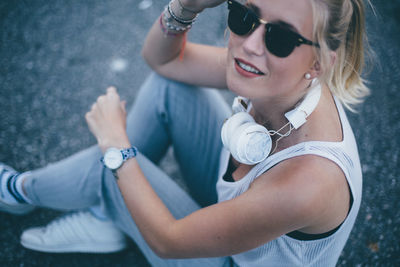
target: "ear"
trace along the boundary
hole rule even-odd
[[[308,72],[311,76],[310,75],[310,79],[313,79],[319,77],[321,74],[321,67],[319,61],[314,61],[314,62],[310,68]]]
[[[310,68],[308,73],[312,76],[310,76],[311,79],[319,77],[322,73],[323,71],[321,67],[320,62],[315,60],[311,67]],[[337,53],[335,51],[331,51],[329,52],[330,60],[330,67],[333,67],[336,62],[337,57]]]

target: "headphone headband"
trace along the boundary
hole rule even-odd
[[[306,121],[306,118],[313,112],[317,105],[319,101],[321,94],[321,86],[318,80],[314,79],[311,84],[311,88],[304,98],[302,102],[292,110],[288,111],[285,116],[295,129],[297,129],[303,125]],[[248,112],[252,106],[250,101],[246,98],[239,96],[234,99],[232,106],[233,114],[240,112]]]
[[[228,148],[234,158],[238,161],[242,163],[251,165],[256,164],[266,159],[271,152],[272,145],[271,132],[279,133],[280,130],[276,131],[269,131],[263,126],[255,122],[253,117],[248,113],[251,108],[251,101],[240,96],[235,98],[232,107],[234,115],[229,118],[224,124],[221,130],[221,136],[224,146]],[[307,118],[315,109],[319,101],[321,94],[321,84],[315,79],[311,82],[311,87],[302,101],[292,110],[286,113],[285,116],[292,126],[288,132],[280,137],[288,136],[293,128],[297,129],[305,123]],[[288,122],[286,126],[290,124]]]
[[[285,113],[285,116],[295,129],[297,129],[303,125],[306,121],[306,118],[313,112],[317,105],[319,101],[321,94],[321,86],[318,80],[314,79],[311,84],[311,88],[306,95],[304,99],[299,105],[289,112]]]

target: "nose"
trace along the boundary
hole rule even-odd
[[[261,56],[263,55],[265,51],[264,38],[264,33],[265,29],[264,29],[263,25],[260,25],[249,35],[246,38],[243,43],[243,47],[246,52],[250,54],[255,54],[253,55]]]

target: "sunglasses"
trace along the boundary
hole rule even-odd
[[[266,30],[265,37],[265,45],[269,52],[278,57],[284,58],[290,55],[295,48],[303,44],[319,47],[319,45],[307,39],[283,25],[270,23],[259,18],[254,11],[236,1],[228,0],[228,7],[229,11],[228,18],[228,26],[233,33],[240,36],[244,36],[249,34],[256,29],[259,25],[264,24]]]

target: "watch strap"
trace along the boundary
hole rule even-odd
[[[136,147],[132,146],[132,147],[120,150],[121,153],[123,157],[123,161],[120,167],[116,169],[112,170],[111,170],[113,175],[116,180],[118,180],[117,170],[122,167],[123,163],[127,160],[131,158],[137,157],[136,156],[138,151]]]
[[[123,161],[125,161],[130,158],[136,157],[137,153],[137,151],[138,151],[136,147],[132,146],[132,147],[124,149],[121,150],[122,155],[123,157]]]

